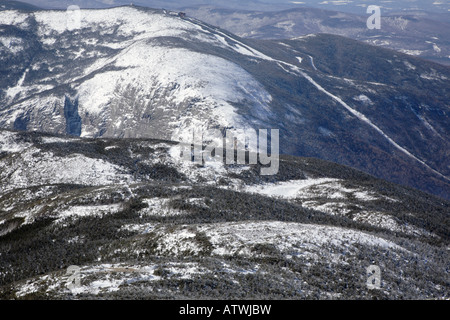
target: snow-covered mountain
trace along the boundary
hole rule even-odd
[[[2,38],[3,48],[7,53],[13,53],[15,59],[20,58],[20,52],[26,53],[37,49],[39,54],[46,52],[42,59],[35,57],[19,79],[15,79],[12,70],[8,70],[10,79],[4,79],[3,104],[2,125],[18,128],[14,123],[24,119],[22,128],[72,134],[84,137],[152,137],[177,139],[176,132],[199,125],[206,127],[222,127],[243,126],[243,120],[236,114],[234,104],[243,103],[257,110],[267,112],[272,97],[257,80],[242,67],[219,56],[202,52],[210,46],[213,50],[219,49],[253,59],[259,55],[236,43],[227,44],[228,36],[220,32],[212,33],[200,24],[181,19],[174,13],[142,10],[126,7],[103,11],[88,10],[82,12],[81,30],[72,30],[65,12],[43,11],[32,14],[5,12],[2,17],[2,23],[29,27],[27,19],[35,20],[38,26],[36,42],[25,44],[26,40],[11,36]],[[24,114],[37,112],[36,107],[50,110],[49,118],[36,114],[29,117]],[[34,74],[38,76],[31,86],[27,85],[28,79]],[[201,46],[197,50],[193,45]]]
[[[146,139],[84,139],[65,136],[0,130],[0,299],[180,299],[256,299],[449,299],[448,269],[450,236],[449,202],[422,192],[383,181],[353,169],[317,159],[281,156],[279,173],[275,176],[260,176],[258,165],[225,165],[221,162],[201,165],[184,161],[179,155],[180,145],[176,142]],[[382,280],[379,289],[369,289],[367,269],[371,264],[380,267]],[[71,274],[66,271],[71,264],[79,267],[80,284],[68,287]]]
[[[321,35],[281,41],[244,40],[225,31],[189,17],[180,17],[174,12],[133,7],[120,7],[106,10],[58,11],[0,11],[1,74],[0,85],[0,126],[4,128],[69,134],[82,137],[140,137],[179,140],[192,128],[280,129],[280,147],[282,153],[317,157],[360,168],[377,176],[408,185],[449,198],[448,135],[449,90],[450,68],[336,36]]]

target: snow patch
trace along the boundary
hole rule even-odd
[[[282,253],[286,255],[307,255],[316,254],[317,258],[327,246],[332,245],[344,248],[356,244],[360,244],[388,249],[399,250],[405,250],[394,243],[363,232],[335,227],[317,225],[282,222],[231,222],[197,226],[197,230],[205,233],[209,239],[214,248],[212,252],[213,255],[253,255],[252,247],[257,244],[270,244],[274,246]]]
[[[4,162],[0,163],[0,177],[6,181],[6,186],[4,191],[18,188],[49,184],[71,184],[90,185],[97,186],[111,184],[118,180],[125,181],[133,181],[132,176],[122,173],[120,167],[100,159],[89,158],[80,154],[75,154],[65,157],[60,157],[56,156],[52,153],[44,153],[40,150],[34,147],[28,149],[20,154],[16,154],[13,162],[9,165]],[[40,154],[38,159],[32,155],[36,153]],[[19,148],[14,150],[20,150]]]
[[[73,206],[65,210],[58,214],[58,218],[62,220],[69,218],[96,217],[101,217],[106,214],[110,214],[114,213],[119,212],[122,206],[121,204],[113,204],[109,205],[89,206]]]

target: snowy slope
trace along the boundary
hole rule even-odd
[[[6,97],[10,103],[32,94],[40,93],[67,83],[74,92],[69,96],[78,103],[78,113],[82,118],[81,137],[99,137],[99,128],[105,128],[101,136],[149,136],[176,139],[175,134],[182,136],[187,129],[195,127],[243,127],[243,121],[235,112],[233,103],[249,103],[267,110],[271,98],[262,85],[240,66],[217,56],[198,52],[188,48],[169,48],[159,40],[170,38],[231,50],[235,50],[223,37],[205,32],[201,26],[168,13],[139,10],[128,7],[105,10],[83,10],[81,16],[81,30],[73,29],[66,13],[59,11],[40,11],[29,14],[11,11],[0,13],[0,23],[27,28],[27,19],[34,19],[39,26],[37,34],[38,40],[46,49],[60,44],[56,54],[77,61],[75,68],[65,69],[63,63],[49,67],[49,71],[60,69],[56,85],[42,83],[53,82],[47,77],[38,80],[40,85],[27,86],[23,83],[29,68],[14,86],[7,89]],[[56,111],[45,125],[47,130],[62,132],[60,115],[64,114],[65,96],[48,95],[48,107]],[[14,104],[2,113],[3,123],[13,123],[20,113],[27,113],[29,106],[43,103],[42,96]],[[165,132],[154,131],[152,122],[143,123],[142,119],[154,119],[163,118],[157,122],[168,126]],[[30,68],[36,71],[42,70],[43,60],[38,60]],[[13,40],[4,38],[3,44],[11,50],[20,50],[17,44],[13,48],[8,44]],[[98,52],[100,47],[110,51],[104,54]]]
[[[381,298],[448,298],[448,261],[449,229],[448,202],[413,189],[401,187],[339,165],[309,158],[281,157],[280,171],[276,176],[262,178],[256,165],[233,165],[199,166],[191,162],[183,162],[172,149],[179,146],[175,142],[145,139],[88,139],[0,130],[0,297],[10,299],[45,298],[68,299],[128,298],[133,297],[160,299],[178,298],[294,298],[370,299],[375,295]],[[366,267],[374,264],[381,267],[383,283],[379,291],[366,288]],[[68,285],[68,265],[80,266],[80,286],[71,289]]]

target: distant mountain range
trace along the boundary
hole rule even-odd
[[[29,0],[25,2],[47,9],[64,9],[71,5],[77,5],[83,8],[105,8],[115,6],[135,4],[141,6],[155,8],[165,8],[178,10],[182,7],[188,7],[207,5],[222,9],[245,10],[279,11],[290,9],[297,9],[307,7],[358,14],[363,13],[368,5],[376,5],[381,7],[385,13],[412,11],[417,10],[438,13],[447,13],[450,9],[450,5],[447,1],[425,0],[418,1],[404,0],[391,1],[379,0],[372,0],[369,4],[366,0],[343,1],[333,1],[311,0],[296,1],[286,0],[231,0],[227,1],[215,0],[152,0],[139,0],[131,2],[126,0],[63,0],[59,1],[55,0]],[[17,2],[15,1],[6,1],[2,0],[1,2]]]
[[[30,10],[28,11],[43,9],[42,7],[36,6],[28,3],[17,1],[7,1],[1,0],[0,3],[0,10]]]
[[[314,8],[292,9],[274,12],[221,9],[209,6],[200,6],[184,9],[189,15],[232,32],[244,38],[267,39],[289,39],[309,34],[324,33],[339,35],[420,57],[444,64],[450,65],[450,34],[446,31],[450,29],[450,12],[440,13],[430,13],[419,11],[412,11],[386,14],[382,14],[381,29],[369,30],[366,25],[367,20],[370,15],[363,11],[359,14],[345,13]]]

